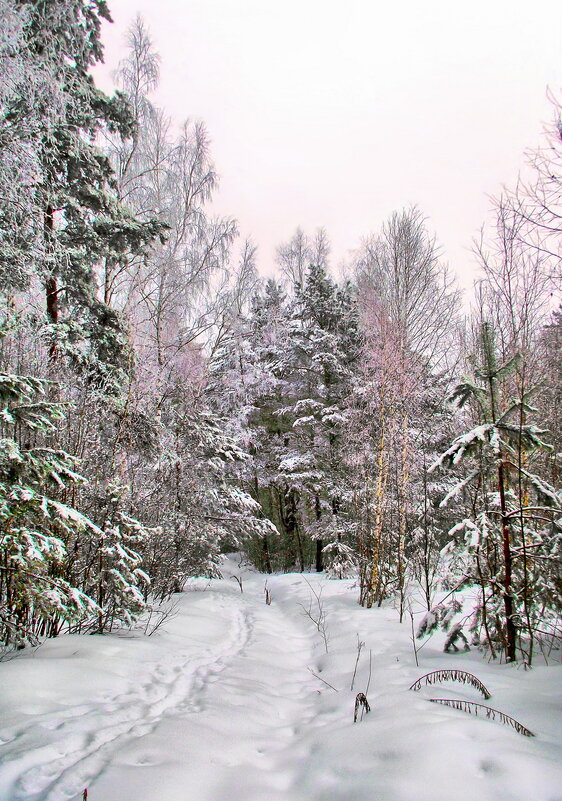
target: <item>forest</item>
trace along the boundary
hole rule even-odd
[[[95,85],[110,11],[104,0],[0,0],[0,801],[451,801],[559,801],[561,628],[562,440],[562,103],[549,91],[551,119],[521,162],[519,180],[497,191],[472,250],[479,271],[471,297],[464,296],[423,207],[406,203],[369,229],[338,264],[326,229],[301,227],[277,246],[272,278],[254,241],[241,236],[236,218],[215,213],[220,182],[204,121],[178,120],[157,102],[162,59],[140,14],[130,25],[109,94]]]
[[[90,70],[102,58],[101,21],[110,14],[104,0],[0,0],[0,602],[0,641],[8,653],[66,632],[99,634],[124,628],[183,589],[192,576],[218,577],[224,553],[241,552],[263,574],[315,571],[337,579],[356,577],[356,602],[369,610],[392,599],[402,620],[409,615],[412,592],[423,597],[420,637],[444,626],[448,647],[477,646],[493,659],[530,665],[559,649],[560,611],[562,316],[559,302],[562,231],[562,123],[560,103],[552,96],[553,121],[545,127],[542,146],[529,153],[519,183],[498,193],[475,249],[481,270],[469,311],[421,208],[405,207],[373,225],[338,276],[331,270],[329,232],[301,230],[277,249],[277,278],[262,278],[256,246],[239,238],[235,218],[215,217],[211,207],[218,183],[205,124],[188,120],[180,126],[152,101],[161,62],[142,18],[132,24],[111,97],[97,88]],[[459,605],[458,590],[474,588],[474,606],[468,611]]]

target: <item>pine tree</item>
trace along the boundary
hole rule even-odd
[[[557,514],[562,505],[562,495],[531,468],[528,460],[552,449],[543,439],[544,431],[529,420],[536,411],[530,404],[530,393],[506,401],[507,380],[516,367],[520,355],[503,364],[498,363],[493,327],[485,322],[481,329],[479,358],[476,364],[475,377],[458,385],[451,398],[461,407],[470,403],[479,423],[469,431],[457,437],[430,469],[457,465],[466,457],[474,457],[473,469],[444,497],[443,505],[474,483],[476,487],[472,505],[477,515],[467,518],[452,529],[451,535],[465,534],[465,581],[477,581],[481,587],[481,601],[477,607],[473,628],[484,627],[487,644],[493,655],[497,649],[505,651],[507,661],[516,661],[518,647],[527,648],[522,636],[529,638],[528,662],[531,657],[533,640],[539,619],[543,617],[542,628],[548,627],[558,608],[551,562],[558,548]]]
[[[104,627],[129,620],[140,610],[137,558],[126,541],[137,538],[142,528],[131,516],[98,520],[96,503],[87,503],[95,493],[75,470],[74,445],[60,445],[66,438],[83,449],[87,433],[83,424],[85,409],[98,414],[100,403],[113,414],[122,401],[107,398],[120,392],[125,370],[130,371],[131,356],[123,320],[99,297],[98,274],[104,262],[125,262],[133,254],[142,255],[163,226],[149,219],[140,223],[119,203],[110,162],[96,144],[103,130],[126,136],[134,133],[134,122],[124,96],[107,97],[96,88],[88,69],[101,58],[100,21],[109,17],[104,1],[48,0],[42,3],[3,0],[0,11],[7,24],[0,37],[0,59],[7,69],[0,91],[0,133],[2,166],[0,210],[0,289],[9,314],[0,344],[4,384],[4,473],[0,495],[6,515],[3,563],[8,639],[56,634],[63,620],[83,619],[95,610]],[[46,315],[41,320],[25,305],[29,295],[22,293],[43,292]],[[63,368],[68,364],[84,376],[86,382],[70,382]],[[52,401],[69,396],[81,403],[81,409]],[[87,443],[91,448],[107,430],[101,424]],[[58,383],[35,376],[46,370]],[[10,369],[16,355],[21,375]],[[63,408],[69,420],[62,435]],[[99,607],[88,595],[97,596]]]
[[[323,570],[323,552],[326,541],[331,542],[329,553],[340,566],[349,555],[341,541],[346,531],[343,479],[339,450],[345,415],[346,388],[357,351],[357,325],[353,294],[348,286],[340,290],[327,275],[324,266],[309,267],[304,287],[296,287],[294,299],[288,304],[275,281],[268,281],[263,292],[255,297],[250,318],[240,322],[214,359],[215,394],[228,409],[229,416],[235,420],[252,460],[243,467],[241,480],[282,536],[275,546],[280,558],[276,565],[285,569],[297,567],[302,570],[316,558],[316,569]],[[271,565],[268,541],[263,540],[256,554],[257,561],[267,570]]]
[[[238,462],[238,476],[241,487],[250,494],[257,504],[261,515],[269,524],[256,539],[246,538],[245,547],[252,559],[266,572],[271,572],[273,568],[287,568],[296,555],[287,558],[286,552],[278,562],[270,551],[280,552],[279,534],[292,543],[292,538],[285,529],[284,496],[277,482],[278,466],[287,433],[285,426],[277,411],[281,408],[288,389],[286,380],[282,372],[283,355],[288,346],[286,299],[284,293],[276,282],[270,279],[255,293],[247,314],[239,314],[230,321],[229,327],[211,361],[211,379],[207,392],[214,409],[228,420],[228,430],[250,458]]]
[[[19,132],[20,169],[28,174],[27,189],[30,196],[27,206],[32,221],[19,229],[17,260],[28,281],[39,281],[43,287],[49,332],[49,352],[52,363],[64,355],[92,381],[116,393],[122,372],[128,365],[128,349],[123,324],[116,314],[97,296],[96,272],[104,262],[119,262],[144,251],[162,227],[154,221],[139,222],[117,200],[114,177],[108,157],[95,144],[102,129],[128,136],[133,134],[133,120],[126,99],[120,92],[109,98],[96,88],[88,69],[101,59],[100,20],[111,18],[104,0],[48,0],[38,3],[22,0],[13,6],[24,21],[15,47],[21,61],[20,84],[31,83],[37,90],[27,95],[15,90],[5,100],[2,110],[1,129],[6,137]],[[9,214],[4,215],[6,222],[13,222]]]

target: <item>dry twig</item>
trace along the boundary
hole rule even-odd
[[[326,619],[326,614],[322,598],[322,586],[318,593],[307,579],[303,576],[304,580],[308,586],[311,592],[309,599],[308,609],[303,603],[298,604],[303,609],[303,613],[313,622],[323,639],[326,653],[328,653],[328,633]],[[313,595],[316,602],[316,607],[314,610]]]
[[[314,677],[318,679],[325,684],[330,688],[336,692],[340,691],[328,682],[326,681],[309,667],[307,668],[309,671]]]
[[[353,691],[355,678],[356,678],[356,674],[362,648],[365,646],[365,643],[359,640],[359,635],[357,635],[357,655],[353,674],[351,683],[350,690]]]
[[[369,669],[368,680],[366,689],[365,693],[366,695],[369,691],[370,686],[372,671],[372,651],[370,648],[369,655]]]

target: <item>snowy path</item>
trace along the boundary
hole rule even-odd
[[[0,801],[80,801],[87,786],[89,801],[412,801],[562,801],[558,738],[562,715],[552,707],[559,692],[560,668],[539,668],[527,673],[508,666],[489,666],[477,652],[444,657],[439,642],[431,642],[420,654],[420,669],[413,660],[408,626],[400,626],[394,609],[364,610],[357,606],[353,582],[328,582],[320,575],[268,577],[273,604],[264,604],[264,575],[244,573],[242,594],[228,572],[241,573],[236,563],[228,562],[225,577],[178,596],[178,612],[150,638],[137,633],[104,637],[62,637],[0,665]],[[444,665],[474,671],[493,692],[493,704],[518,718],[538,735],[531,740],[490,721],[473,718],[424,700],[434,694],[477,700],[464,685],[411,693],[407,688],[417,676]],[[311,586],[323,594],[329,638],[329,654],[314,624],[302,613],[311,597]],[[372,711],[359,725],[352,724],[354,695],[368,686]],[[366,642],[353,691],[350,686],[358,638]],[[369,684],[369,650],[372,656],[372,679]],[[313,676],[311,669],[334,687]]]
[[[307,755],[298,735],[315,719],[319,681],[306,669],[314,664],[311,641],[305,622],[301,625],[285,613],[280,605],[266,606],[263,595],[263,580],[244,581],[244,595],[235,586],[221,599],[244,618],[246,627],[243,644],[223,662],[221,672],[209,674],[198,695],[197,718],[192,715],[192,707],[160,722],[152,737],[123,749],[115,763],[92,788],[96,798],[108,798],[124,767],[129,769],[129,799],[180,801],[229,801],[256,798],[272,801],[291,798],[290,789],[294,782],[295,768]],[[145,777],[134,768],[148,764],[153,766],[148,790]],[[167,746],[171,740],[174,744],[173,756]]]
[[[230,730],[222,746],[211,750],[211,758],[241,774],[247,771],[260,777],[271,798],[270,778],[279,776],[272,762],[280,761],[300,728],[310,723],[319,683],[306,668],[313,663],[309,637],[277,607],[264,604],[262,585],[246,586],[244,595],[225,581],[222,588],[198,594],[213,622],[202,635],[213,643],[199,653],[192,643],[176,643],[177,650],[165,651],[157,661],[143,665],[125,692],[103,695],[101,700],[38,715],[36,708],[26,710],[32,715],[28,724],[0,729],[4,765],[0,770],[0,799],[8,801],[59,801],[81,797],[84,786],[90,788],[90,798],[112,798],[113,774],[124,766],[153,766],[158,761],[159,743],[173,741],[176,754],[185,753],[178,761],[181,769],[194,770],[195,756],[205,729],[212,740],[214,727]],[[130,799],[171,798],[177,777],[165,758],[167,776],[159,776],[152,796],[140,775],[140,786],[130,790]],[[199,777],[200,799],[221,797],[211,774]],[[163,787],[171,777],[173,786],[162,795]],[[205,782],[213,785],[205,795]],[[295,758],[291,749],[287,763]],[[194,728],[194,716],[200,717]]]
[[[52,801],[74,797],[108,766],[122,745],[151,733],[165,716],[201,711],[204,703],[204,691],[207,685],[244,646],[250,632],[244,610],[222,595],[209,593],[207,603],[213,614],[223,621],[219,640],[197,656],[189,648],[174,653],[164,653],[160,661],[150,664],[139,674],[126,692],[105,697],[99,702],[74,706],[65,711],[34,716],[29,724],[0,732],[0,738],[4,746],[4,760],[12,758],[0,775],[3,783],[7,781],[10,787],[9,794],[10,801]],[[33,747],[38,739],[38,728],[51,733],[49,744]]]

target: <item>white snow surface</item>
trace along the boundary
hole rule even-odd
[[[443,637],[436,634],[421,650],[417,668],[410,639],[410,618],[401,624],[393,606],[369,610],[359,607],[353,580],[329,580],[321,574],[265,576],[242,567],[232,557],[225,565],[222,580],[194,581],[189,590],[175,597],[178,612],[149,637],[137,630],[105,636],[63,636],[0,663],[0,801],[79,801],[88,787],[88,801],[521,801],[558,801],[562,800],[560,665],[538,665],[531,670],[489,663],[476,651],[451,655],[442,653]],[[537,735],[529,739],[500,723],[428,702],[429,697],[458,698],[487,704],[517,719]],[[413,692],[408,689],[419,676],[440,668],[459,668],[476,674],[493,696],[485,702],[472,686],[450,682]],[[322,637],[303,609],[318,608],[310,587],[319,594],[326,617],[328,654]],[[353,724],[355,695],[366,691],[372,711]],[[353,692],[350,688],[359,640],[364,642]],[[273,602],[265,604],[265,580]],[[243,580],[243,593],[233,578],[234,574]]]

